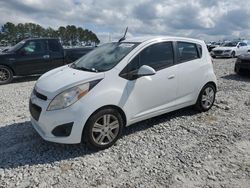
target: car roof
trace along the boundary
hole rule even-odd
[[[204,41],[196,39],[190,38],[181,37],[165,36],[148,36],[144,37],[136,37],[128,38],[121,42],[136,42],[140,43],[153,41],[158,40],[174,40],[172,41],[178,40],[191,41],[201,43],[205,42]]]

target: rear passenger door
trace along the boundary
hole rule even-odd
[[[58,40],[50,40],[52,39],[48,40],[48,45],[50,60],[48,65],[47,70],[50,70],[61,66],[64,65],[64,51],[61,45]]]
[[[173,101],[176,97],[177,84],[176,75],[176,68],[174,65],[174,55],[172,42],[163,42],[161,43],[153,44],[143,50],[137,55],[133,59],[124,69],[121,73],[120,76],[128,80],[126,89],[128,94],[128,98],[125,106],[128,110],[129,115],[130,119],[138,119],[149,116],[156,113],[162,112],[171,105],[174,105]],[[151,76],[146,76],[138,78],[130,78],[125,75],[133,75],[142,65],[146,65],[151,67],[155,69],[156,74]],[[128,109],[133,109],[132,111]]]
[[[202,55],[202,49],[201,45],[189,42],[185,42],[180,41],[176,42],[177,62],[178,63],[177,67],[178,87],[177,95],[178,97],[178,101],[177,99],[178,104],[183,104],[192,102],[194,100],[203,78],[204,78],[204,71],[202,71],[203,64],[202,61],[203,56]]]

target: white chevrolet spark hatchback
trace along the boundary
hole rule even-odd
[[[31,122],[38,133],[46,140],[59,143],[66,143],[70,144],[79,143],[83,140],[92,147],[98,149],[103,149],[109,147],[115,143],[121,134],[124,127],[149,118],[182,108],[193,105],[201,111],[206,111],[210,109],[214,103],[216,91],[216,77],[214,73],[212,63],[206,46],[203,41],[193,39],[173,37],[151,37],[147,38],[137,38],[127,39],[114,43],[105,44],[97,48],[72,64],[55,69],[41,76],[37,82],[31,95],[30,104]]]

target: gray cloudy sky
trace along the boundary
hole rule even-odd
[[[0,0],[0,24],[10,21],[15,23],[24,22],[34,22],[46,27],[50,26],[55,28],[61,25],[75,24],[75,25],[90,29],[95,32],[101,40],[107,41],[109,33],[115,38],[121,35],[127,25],[129,28],[129,35],[137,36],[138,35],[164,35],[185,36],[199,38],[206,40],[228,39],[241,37],[250,38],[250,0],[184,0],[180,1],[176,0]]]

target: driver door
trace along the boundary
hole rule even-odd
[[[126,79],[128,79],[126,87],[128,97],[124,108],[127,108],[129,119],[132,119],[132,121],[137,121],[146,117],[162,114],[168,108],[174,105],[174,101],[177,95],[176,90],[177,92],[176,66],[174,66],[174,55],[172,42],[163,42],[161,43],[154,44],[146,48],[137,55],[124,69],[121,73],[120,76]],[[133,76],[139,69],[142,65],[146,65],[151,67],[156,70],[156,74],[151,76],[145,76],[137,78]]]
[[[45,40],[28,40],[24,45],[17,53],[17,58],[15,59],[15,63],[16,69],[20,75],[24,75],[39,74],[43,73],[46,71],[48,63],[49,63],[49,57],[47,49],[47,41]]]

